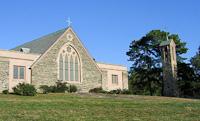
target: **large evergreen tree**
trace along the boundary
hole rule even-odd
[[[181,62],[185,59],[181,57],[181,53],[182,54],[187,52],[187,48],[185,47],[186,43],[182,42],[178,35],[163,31],[159,30],[152,30],[140,39],[139,40],[135,40],[131,42],[129,50],[127,54],[129,57],[129,61],[133,62],[132,66],[130,70],[130,76],[129,80],[130,90],[135,94],[140,94],[157,95],[161,95],[162,89],[162,73],[161,58],[161,54],[159,49],[159,45],[162,41],[166,41],[166,36],[170,37],[168,38],[174,40],[176,44],[176,49],[178,60],[179,61]]]
[[[195,71],[199,76],[200,74],[200,46],[198,50],[198,51],[194,57],[192,57],[191,62],[192,65]]]

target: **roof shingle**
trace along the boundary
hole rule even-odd
[[[57,39],[65,32],[66,28],[65,28],[47,35],[42,37],[29,42],[23,44],[16,47],[10,50],[20,51],[22,47],[23,48],[28,48],[30,49],[30,53],[41,54],[43,54],[50,46],[54,44]]]

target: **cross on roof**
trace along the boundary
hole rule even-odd
[[[69,17],[67,21],[66,21],[68,24],[68,26],[71,26],[72,23]]]

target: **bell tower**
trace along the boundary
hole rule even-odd
[[[174,39],[168,39],[167,37],[167,40],[162,42],[160,45],[161,53],[162,57],[163,73],[163,95],[166,96],[178,96],[178,92],[176,83],[177,77],[177,66],[176,49],[176,45],[174,41],[172,40]]]

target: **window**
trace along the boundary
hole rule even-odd
[[[65,59],[65,80],[68,81],[69,79],[69,77],[68,72],[69,74],[68,67],[68,56],[66,54]]]
[[[63,49],[59,52],[61,52],[58,63],[59,67],[59,79],[66,81],[72,81],[76,82],[80,81],[81,74],[80,73],[80,61],[77,51],[72,46],[68,45],[69,46],[63,47]],[[64,66],[63,64],[64,62]]]
[[[112,75],[112,84],[118,84],[118,75]]]
[[[75,58],[75,81],[78,81],[78,72],[79,74],[78,65],[78,60],[76,56]]]
[[[16,79],[25,79],[25,67],[23,66],[16,66],[16,64],[13,68],[13,78]]]
[[[70,60],[70,81],[74,81],[74,66],[73,57],[71,55]]]

